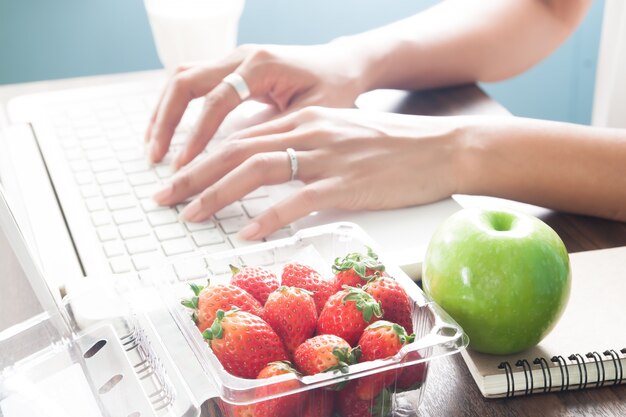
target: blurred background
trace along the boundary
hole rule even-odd
[[[142,0],[0,0],[0,84],[13,83],[160,68]],[[585,20],[574,35],[555,53],[539,65],[523,75],[504,82],[483,85],[486,91],[516,115],[582,123],[590,123],[596,64],[604,0],[595,0]],[[355,33],[408,16],[435,4],[434,0],[409,1],[405,0],[319,0],[312,2],[299,2],[291,0],[247,0],[240,24],[239,43],[264,43],[309,44],[324,42],[340,35]]]

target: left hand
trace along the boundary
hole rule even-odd
[[[261,239],[282,227],[312,212],[333,207],[350,210],[373,210],[402,207],[427,203],[445,198],[454,193],[457,187],[456,151],[463,129],[459,129],[464,119],[451,117],[427,117],[371,112],[354,109],[336,109],[309,107],[283,117],[243,130],[227,139],[202,161],[179,172],[170,184],[156,194],[154,198],[161,205],[172,205],[198,194],[182,213],[182,217],[188,221],[203,221],[219,210],[264,185],[271,185],[289,181],[291,174],[290,162],[285,150],[291,148],[295,149],[299,166],[297,178],[306,185],[289,197],[271,207],[251,221],[240,233],[243,238],[252,240]]]

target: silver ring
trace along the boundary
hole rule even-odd
[[[222,81],[232,87],[238,95],[242,102],[248,99],[251,94],[248,86],[246,82],[240,74],[236,73],[231,73],[224,77]]]
[[[298,172],[298,162],[296,154],[294,149],[292,148],[288,148],[287,147],[286,152],[289,158],[290,162],[291,173],[290,180],[291,181],[295,180]]]

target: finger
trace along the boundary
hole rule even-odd
[[[144,137],[144,142],[147,143],[151,140],[153,126],[156,120],[158,112],[164,97],[167,90],[166,88],[163,88],[155,105],[150,117],[146,131]],[[190,68],[189,66],[180,66],[175,69],[174,74],[178,74],[183,72]]]
[[[289,144],[297,139],[284,137],[270,136],[248,141],[234,141],[222,144],[213,152],[207,155],[205,159],[198,163],[181,170],[173,177],[172,182],[155,194],[153,198],[159,205],[170,205],[175,204],[197,194],[216,182],[255,154],[280,151],[290,146]],[[284,165],[289,161],[285,155]]]
[[[241,103],[241,99],[234,87],[226,83],[221,83],[206,95],[204,107],[200,118],[180,153],[176,156],[172,164],[173,169],[176,170],[187,164],[199,154],[213,136],[227,115]],[[241,76],[245,82],[250,92],[250,98],[262,97],[268,94],[273,84],[270,80],[275,76],[275,72],[269,71],[269,67],[254,61],[263,60],[259,56],[252,54],[249,59],[244,60],[242,64],[233,71]]]
[[[285,152],[270,152],[255,155],[245,161],[239,166],[204,191],[181,212],[181,217],[187,221],[198,222],[205,220],[217,211],[246,195],[263,185],[271,185],[285,182],[290,179],[291,172]]]
[[[291,223],[315,211],[326,209],[332,207],[336,204],[339,193],[339,179],[329,178],[309,184],[287,198],[273,206],[255,218],[239,232],[239,236],[243,239],[248,240],[257,240],[267,236],[273,233],[282,227]]]
[[[298,126],[297,117],[292,114],[286,114],[288,115],[283,115],[268,121],[252,126],[246,128],[232,134],[228,138],[228,140],[244,139],[249,138],[287,132],[293,130]]]
[[[238,51],[219,64],[194,67],[175,75],[170,82],[164,93],[151,129],[151,141],[150,159],[154,162],[160,162],[167,151],[173,135],[190,101],[194,99],[205,95],[219,84],[225,75],[239,66],[242,60],[241,52]]]

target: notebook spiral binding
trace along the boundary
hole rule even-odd
[[[621,360],[626,357],[626,347],[618,352],[614,349],[604,350],[601,355],[598,351],[589,352],[583,356],[577,353],[569,355],[566,360],[561,354],[550,358],[551,366],[545,358],[539,356],[533,360],[531,365],[527,359],[518,359],[514,365],[524,373],[524,385],[516,387],[513,367],[509,361],[504,361],[499,364],[498,369],[502,369],[505,373],[507,383],[506,398],[514,397],[516,393],[526,395],[536,393],[552,393],[554,388],[559,387],[557,392],[584,389],[588,388],[589,382],[589,367],[595,367],[597,379],[594,383],[593,387],[603,387],[607,383],[612,381],[612,385],[618,385],[623,383],[625,379],[624,371]],[[578,381],[570,380],[570,365],[575,365],[578,370]],[[533,370],[540,370],[543,383],[535,381]],[[612,362],[614,372],[610,374],[605,367],[605,362]],[[553,372],[558,367],[560,376],[553,385]],[[620,353],[625,356],[620,358]]]

